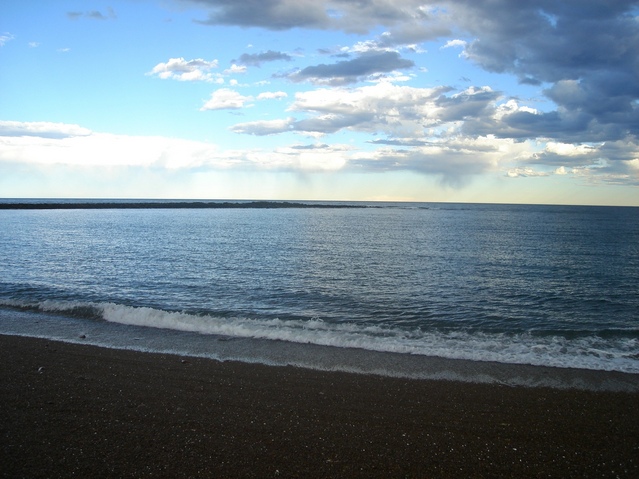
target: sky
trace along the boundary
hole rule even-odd
[[[0,198],[147,198],[416,201],[620,205],[639,206],[639,0],[67,0],[7,0],[0,3]]]

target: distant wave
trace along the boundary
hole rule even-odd
[[[351,323],[329,323],[320,319],[292,320],[218,317],[213,314],[196,314],[145,307],[137,307],[105,302],[101,303],[54,301],[29,302],[13,300],[0,300],[0,306],[65,315],[88,320],[102,320],[114,323],[233,337],[274,340],[377,351],[432,356],[455,359],[601,370],[639,373],[639,337],[621,334],[603,338],[594,333],[568,339],[559,335],[539,336],[529,333],[503,333],[468,331],[409,330]]]

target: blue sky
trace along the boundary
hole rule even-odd
[[[639,2],[622,0],[472,0],[443,1],[423,0],[249,0],[9,1],[0,4],[0,197],[81,197],[442,201],[639,205]]]

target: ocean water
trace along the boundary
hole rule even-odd
[[[380,203],[314,204],[310,207],[262,207],[158,208],[158,201],[124,208],[124,202],[105,209],[0,209],[0,332],[119,347],[249,361],[395,374],[402,368],[419,377],[422,358],[468,360],[462,364],[513,364],[639,373],[639,208],[603,207]],[[19,202],[3,199],[2,205]]]

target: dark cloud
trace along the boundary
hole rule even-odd
[[[473,40],[467,43],[463,53],[465,57],[487,71],[513,74],[525,85],[546,85],[546,95],[559,106],[556,114],[541,118],[529,118],[530,127],[540,126],[539,135],[545,135],[551,123],[560,137],[566,132],[574,133],[576,124],[582,124],[584,135],[592,133],[592,128],[599,127],[598,136],[604,136],[615,129],[637,135],[637,101],[639,94],[639,23],[636,18],[639,2],[635,0],[509,0],[408,0],[400,2],[364,0],[188,0],[204,7],[210,15],[205,23],[261,27],[274,30],[298,28],[329,29],[364,32],[381,25],[389,29],[378,41],[380,48],[411,44],[450,35],[454,31]],[[409,62],[386,52],[387,57],[378,57],[377,68],[373,59],[362,57],[342,62],[308,67],[289,77],[294,81],[311,81],[332,85],[342,85],[354,82],[369,74],[412,66]],[[578,82],[578,88],[566,89],[565,81]],[[526,130],[534,138],[535,129],[516,128],[522,135]],[[521,118],[509,118],[513,123],[521,122]]]
[[[518,140],[523,140],[533,138],[539,138],[554,139],[560,141],[572,141],[582,137],[584,132],[590,130],[591,120],[589,116],[564,112],[552,111],[543,113],[520,110],[516,110],[497,118],[487,115],[480,118],[467,118],[461,128],[463,134],[471,136],[482,136],[493,135],[499,138],[510,138]],[[590,136],[590,141],[597,141],[596,137]]]
[[[208,19],[198,22],[203,24],[216,25],[234,25],[248,27],[260,27],[272,30],[286,30],[298,27],[307,28],[327,28],[331,20],[325,11],[323,2],[304,0],[218,0],[192,0],[186,3],[195,3],[206,7],[209,12]]]
[[[434,38],[450,31],[447,25],[443,25],[436,22],[441,15],[441,11],[430,12],[424,5],[429,3],[428,0],[404,0],[400,2],[388,0],[243,0],[176,0],[182,3],[200,5],[208,12],[208,18],[197,22],[212,25],[233,25],[247,27],[258,27],[274,30],[286,30],[296,28],[303,28],[340,30],[352,33],[366,33],[380,25],[394,29],[394,39],[401,43],[410,43]]]
[[[624,0],[613,2],[602,0],[579,1],[575,0],[526,0],[515,2],[507,0],[467,0],[457,3],[455,10],[460,25],[477,37],[466,46],[465,55],[488,71],[514,73],[524,80],[542,82],[555,82],[567,79],[577,79],[594,71],[624,69],[631,62],[636,64],[636,56],[639,30],[636,20],[628,13],[637,6],[637,2]]]
[[[435,104],[443,109],[438,118],[443,121],[457,121],[486,116],[487,112],[492,111],[492,107],[501,94],[488,88],[479,88],[471,87],[470,89],[452,96],[440,96],[435,103]]]
[[[413,62],[400,56],[397,47],[418,44],[428,40],[464,38],[462,57],[486,71],[512,75],[522,84],[536,86],[548,101],[543,112],[510,103],[504,93],[480,89],[432,98],[432,111],[425,111],[389,100],[376,99],[372,108],[347,104],[353,111],[345,111],[337,100],[324,107],[319,101],[311,108],[299,104],[294,110],[306,112],[310,117],[279,124],[271,122],[241,125],[243,133],[272,134],[283,130],[324,134],[346,129],[387,134],[390,140],[373,140],[374,144],[401,147],[420,151],[428,147],[427,139],[416,134],[390,130],[403,124],[425,128],[454,123],[460,135],[475,138],[492,136],[499,139],[552,141],[569,144],[599,143],[607,146],[574,157],[548,152],[538,155],[537,160],[548,165],[572,165],[576,168],[589,168],[600,160],[608,164],[590,171],[609,171],[621,176],[632,173],[638,155],[639,121],[639,0],[405,0],[401,2],[388,0],[188,0],[206,8],[209,24],[229,24],[279,30],[296,28],[341,30],[347,32],[369,32],[381,26],[386,32],[370,43],[375,49],[356,57],[346,57],[335,63],[309,66],[287,76],[291,81],[333,86],[349,85],[382,74],[413,67]],[[422,151],[422,157],[405,152],[389,154],[386,162],[376,156],[376,166],[438,161]],[[399,112],[393,117],[384,114],[392,108]],[[454,163],[455,154],[450,150],[447,157]],[[247,57],[246,62],[260,62],[258,58]],[[325,48],[323,54],[336,53]]]
[[[490,159],[492,155],[483,155],[475,151],[469,151],[466,146],[452,144],[443,150],[439,148],[388,149],[377,153],[368,158],[360,158],[349,161],[351,167],[377,171],[411,170],[422,174],[439,176],[441,183],[446,186],[457,188],[464,186],[471,180],[472,176],[485,172],[493,168]]]
[[[309,81],[315,83],[334,85],[344,85],[357,82],[364,77],[370,75],[389,72],[401,69],[412,68],[415,64],[410,60],[404,59],[396,52],[388,51],[390,52],[372,52],[363,54],[354,59],[341,61],[333,64],[323,64],[307,67],[288,76],[288,78],[295,82]]]
[[[464,53],[469,59],[488,71],[515,74],[522,83],[537,85],[550,84],[543,93],[559,107],[556,111],[538,115],[527,113],[516,113],[503,117],[503,124],[495,125],[498,136],[539,137],[576,141],[614,140],[639,134],[639,39],[639,23],[635,17],[639,2],[627,0],[612,2],[601,0],[548,0],[511,2],[506,0],[465,0],[454,7],[460,25],[477,38],[466,46]]]
[[[260,66],[263,62],[280,61],[291,61],[292,57],[285,53],[270,50],[257,54],[242,54],[237,62],[245,65],[256,66]]]

